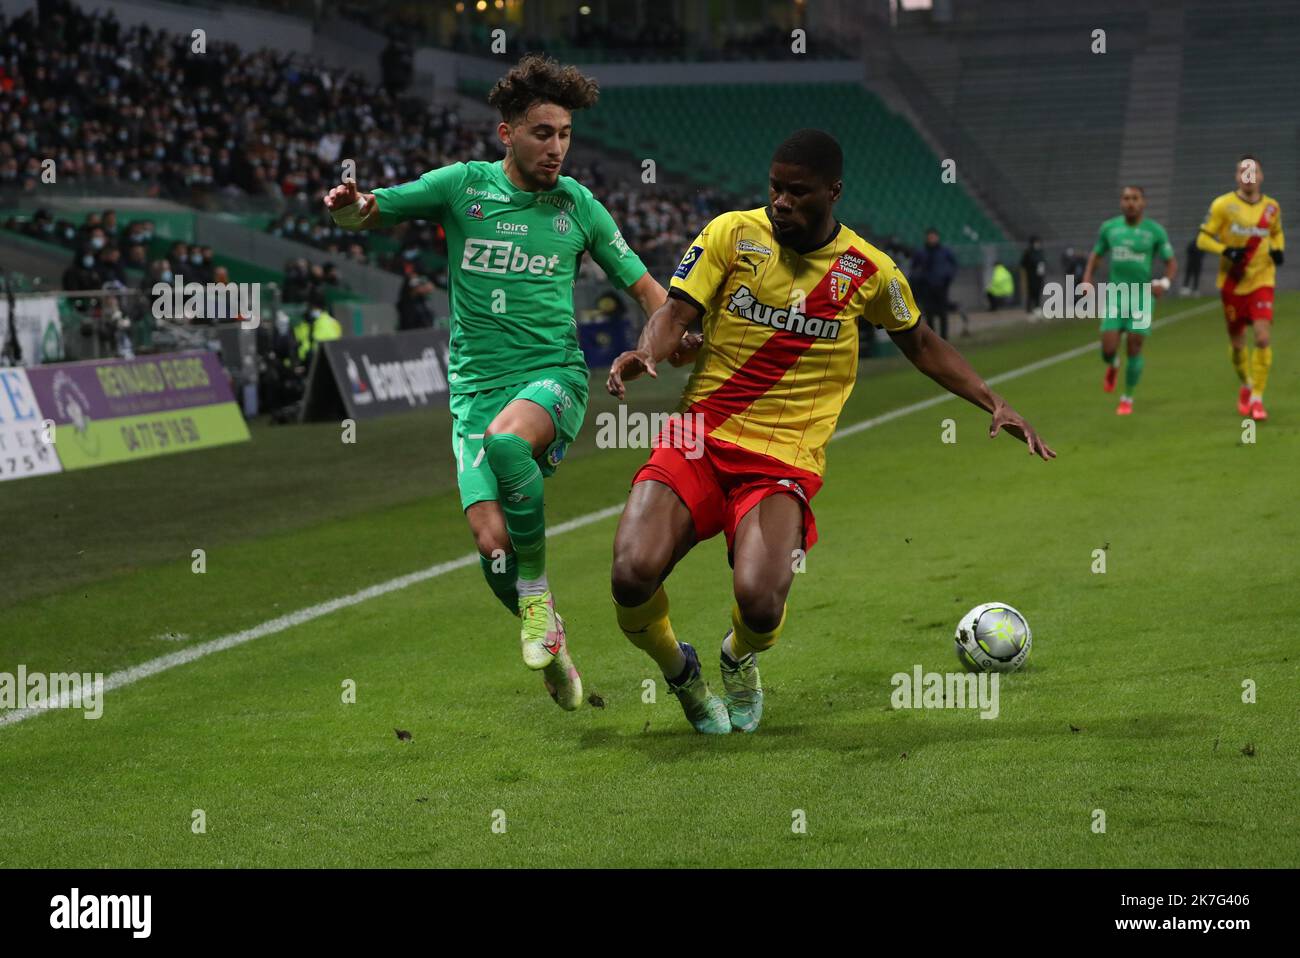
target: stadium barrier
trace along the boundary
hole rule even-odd
[[[345,418],[365,419],[430,407],[448,401],[448,372],[449,337],[444,330],[424,329],[373,336],[354,337],[323,342],[313,355],[300,414],[300,421],[340,421]]]
[[[231,380],[213,353],[206,351],[190,351],[156,356],[102,360],[0,369],[0,481],[135,460],[248,440],[250,435],[231,388]]]

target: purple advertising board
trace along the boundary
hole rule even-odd
[[[249,440],[249,432],[231,391],[229,380],[215,353],[194,351],[126,359],[113,359],[33,367],[26,372],[42,416],[54,422],[57,452],[64,469],[75,469]]]

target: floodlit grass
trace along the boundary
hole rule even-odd
[[[1008,436],[989,442],[985,415],[955,400],[834,442],[817,511],[821,540],[794,586],[785,636],[761,661],[769,698],[760,731],[717,739],[694,735],[650,662],[618,633],[607,588],[614,519],[604,519],[550,540],[550,577],[578,665],[604,705],[563,714],[519,661],[515,625],[487,591],[475,564],[110,691],[98,722],[55,711],[0,730],[0,866],[1295,866],[1300,740],[1296,479],[1300,475],[1297,298],[1279,299],[1270,420],[1245,444],[1217,308],[1154,331],[1134,417],[1117,419],[1095,353],[1032,372],[999,387],[1060,453],[1045,465]],[[361,423],[356,446],[343,446],[336,426],[255,427],[253,443],[0,486],[5,533],[0,670],[113,672],[468,553],[473,546],[458,509],[445,413]],[[999,718],[983,721],[976,710],[891,710],[894,672],[957,670],[951,633],[964,610],[986,600],[1010,601],[1028,616],[1036,640],[1027,670],[1002,681]],[[546,490],[552,524],[621,502],[645,452],[594,450],[595,414],[613,408],[596,375],[585,438]],[[713,680],[731,598],[721,539],[698,546],[668,581],[676,634],[697,646]],[[938,388],[900,361],[872,363],[840,421],[844,426],[934,395]],[[970,351],[988,377],[1092,340],[1091,323],[1059,323]],[[642,408],[666,408],[683,380],[679,372],[631,388]],[[206,574],[190,572],[194,548],[206,550]],[[957,443],[939,441],[946,417],[957,422]],[[1257,703],[1243,704],[1243,681],[1256,683]],[[806,814],[806,835],[791,831],[795,809]],[[194,810],[205,812],[206,834],[191,831]],[[341,701],[347,679],[356,682],[356,704]],[[644,680],[655,679],[656,702],[643,702]],[[1106,833],[1093,832],[1095,809],[1105,811]]]

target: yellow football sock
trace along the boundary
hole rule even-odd
[[[1252,356],[1251,384],[1253,393],[1256,397],[1262,398],[1266,387],[1272,362],[1272,351],[1271,346],[1255,347]]]
[[[1240,378],[1241,382],[1245,385],[1250,385],[1248,353],[1247,349],[1243,347],[1238,348],[1230,345],[1230,355],[1233,366]]]
[[[732,622],[734,632],[733,645],[737,653],[736,659],[742,658],[752,652],[762,652],[772,647],[778,639],[783,629],[787,610],[783,607],[781,620],[773,630],[764,633],[754,632],[744,621],[737,605],[733,605]]]
[[[615,601],[616,616],[620,627],[630,642],[647,653],[666,675],[675,676],[683,669],[684,658],[677,641],[668,616],[669,605],[666,593],[661,586],[652,598],[640,606],[626,607]]]

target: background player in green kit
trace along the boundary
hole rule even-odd
[[[1103,385],[1104,392],[1113,392],[1118,375],[1118,352],[1121,333],[1127,333],[1126,387],[1116,411],[1119,415],[1132,414],[1133,393],[1144,369],[1143,342],[1151,326],[1152,296],[1157,298],[1169,289],[1176,272],[1174,254],[1165,229],[1153,221],[1144,219],[1145,197],[1141,186],[1126,186],[1121,193],[1121,215],[1105,221],[1100,228],[1098,239],[1088,259],[1082,285],[1091,287],[1093,272],[1103,256],[1111,255],[1105,294],[1097,295],[1096,300],[1102,317],[1101,328],[1102,357],[1107,367]],[[1165,261],[1165,277],[1152,282],[1152,255],[1158,255]],[[1140,295],[1129,294],[1140,289]]]
[[[624,241],[607,209],[583,186],[559,173],[571,142],[572,112],[595,104],[598,85],[575,68],[528,55],[498,82],[487,98],[503,117],[496,131],[507,152],[504,161],[457,163],[427,172],[416,181],[363,194],[350,182],[332,189],[324,201],[337,223],[351,229],[385,228],[408,219],[430,219],[443,225],[448,243],[451,317],[449,376],[454,447],[462,505],[477,545],[485,578],[508,610],[520,616],[523,659],[529,668],[543,671],[546,688],[561,706],[572,711],[582,704],[581,680],[568,653],[563,621],[556,613],[546,574],[543,478],[552,474],[581,428],[588,399],[588,370],[578,344],[572,290],[582,253],[589,252],[614,284],[626,288],[649,316],[665,301],[666,293]]]

